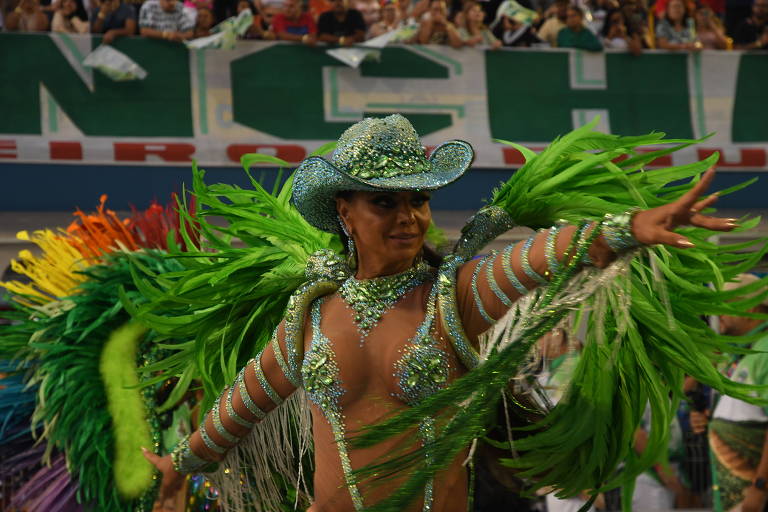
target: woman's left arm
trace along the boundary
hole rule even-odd
[[[599,224],[594,222],[578,226],[569,225],[542,230],[523,242],[511,245],[501,252],[467,263],[458,270],[457,303],[467,335],[472,340],[503,316],[516,300],[540,285],[545,285],[566,266],[575,255],[575,239],[590,239],[590,235]],[[706,191],[714,176],[714,169],[709,169],[698,184],[676,201],[653,209],[639,211],[623,219],[618,215],[613,222],[604,222],[601,231],[588,248],[588,257],[578,264],[591,264],[599,268],[608,266],[619,253],[637,246],[662,244],[683,249],[694,246],[684,236],[673,231],[677,227],[687,225],[697,226],[716,231],[730,231],[736,227],[735,220],[707,216],[698,212],[714,204],[718,196],[712,195],[702,200],[697,199]]]

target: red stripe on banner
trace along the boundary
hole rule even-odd
[[[16,141],[11,140],[0,140],[0,158],[11,159],[16,159],[18,158]]]
[[[49,143],[50,157],[53,160],[83,160],[83,151],[81,142],[71,141],[52,141]]]
[[[114,157],[116,161],[147,161],[147,158],[150,154],[156,156],[167,162],[190,162],[196,149],[195,145],[184,143],[114,143]]]
[[[229,159],[234,162],[240,162],[240,158],[245,154],[251,153],[264,152],[268,149],[274,151],[274,156],[291,163],[298,163],[304,160],[307,154],[306,149],[302,146],[291,144],[284,145],[272,144],[232,144],[227,147],[227,154]],[[268,155],[273,153],[271,151],[267,151]]]
[[[513,147],[502,147],[502,153],[505,165],[511,165],[520,166],[525,164],[525,159],[522,153],[517,149]],[[531,149],[532,151],[539,152],[545,148],[539,147],[532,147],[528,149]]]
[[[740,155],[738,161],[728,161],[721,149],[706,149],[702,148],[697,150],[698,158],[703,159],[708,157],[716,151],[721,151],[717,165],[718,168],[729,168],[733,167],[744,168],[763,168],[766,164],[766,150],[759,148],[741,148],[739,151]]]

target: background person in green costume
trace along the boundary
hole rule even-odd
[[[709,427],[709,438],[714,471],[715,509],[724,511],[737,510],[744,512],[762,512],[768,502],[768,437],[768,409],[724,395],[720,397],[715,407]],[[768,352],[768,324],[764,315],[768,313],[768,298],[758,303],[749,312],[764,316],[720,316],[720,330],[722,334],[738,336],[749,335],[755,337],[752,349]],[[753,353],[732,361],[724,371],[735,381],[749,384],[768,385],[768,353]],[[754,285],[761,286],[757,277],[751,274],[741,274],[737,282],[726,284],[726,289],[732,290],[739,286]],[[701,413],[691,413],[697,416],[695,424],[699,432],[704,430]],[[768,391],[759,391],[759,396],[768,398]],[[741,300],[750,301],[749,297],[740,297]]]

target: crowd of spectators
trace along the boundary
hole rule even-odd
[[[310,45],[320,44],[348,46],[397,30],[396,42],[496,49],[503,46],[542,47],[565,47],[596,51],[606,48],[625,50],[637,54],[646,49],[663,49],[673,51],[696,51],[702,49],[768,49],[768,0],[5,0],[6,9],[1,13],[3,30],[33,32],[97,33],[104,35],[104,42],[109,43],[118,37],[136,35],[173,41],[181,41],[209,35],[216,23],[249,9],[253,15],[253,24],[242,37],[249,39],[281,40]]]

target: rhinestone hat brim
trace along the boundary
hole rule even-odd
[[[303,161],[293,175],[292,203],[306,220],[315,227],[326,232],[340,234],[340,229],[337,218],[335,197],[340,191],[371,191],[384,190],[393,191],[434,190],[444,187],[461,177],[469,168],[474,158],[474,151],[469,143],[459,140],[452,140],[444,143],[435,148],[429,158],[431,169],[422,173],[388,177],[378,177],[366,179],[348,174],[321,157],[311,157]]]

